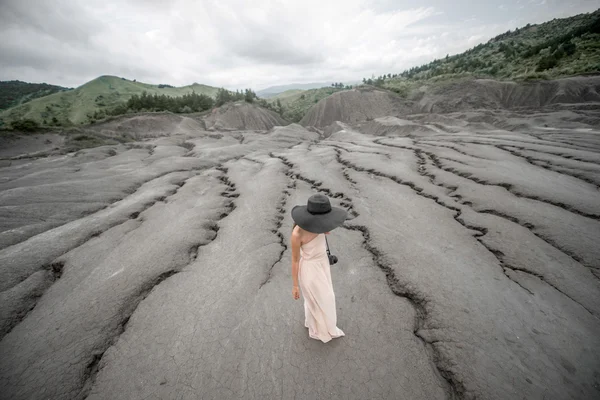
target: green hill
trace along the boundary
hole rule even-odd
[[[405,95],[413,88],[425,81],[437,81],[465,77],[470,77],[517,80],[540,79],[551,79],[579,74],[600,72],[600,9],[595,12],[577,15],[569,18],[557,19],[537,25],[529,24],[522,28],[504,33],[463,53],[442,58],[421,66],[415,67],[398,74],[390,74],[373,79],[363,79],[363,82],[390,89]]]
[[[308,90],[300,89],[290,89],[276,95],[272,96],[268,98],[268,101],[272,102],[276,102],[277,98],[278,99],[283,103],[284,101],[288,101],[290,99],[295,99],[299,97],[302,93],[307,91]]]
[[[173,97],[177,97],[193,92],[210,96],[215,98],[218,88],[195,83],[191,85],[176,88],[168,85],[152,85],[113,76],[101,76],[73,90],[56,93],[43,97],[35,99],[27,103],[11,108],[0,113],[0,125],[8,125],[17,120],[31,119],[43,126],[66,126],[84,124],[91,121],[91,117],[95,112],[108,111],[120,104],[127,102],[133,95],[141,95],[144,91],[151,95],[156,94],[163,94]]]
[[[0,110],[2,110],[22,104],[34,99],[62,91],[71,90],[70,88],[61,87],[44,83],[28,83],[16,80],[11,81],[0,81]]]
[[[309,109],[320,100],[336,92],[343,90],[343,89],[331,87],[325,87],[317,89],[301,90],[295,89],[286,91],[266,100],[275,106],[275,111],[279,112],[282,116],[285,119],[292,122],[299,122]],[[278,101],[281,106],[280,111],[278,108]]]

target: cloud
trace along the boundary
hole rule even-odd
[[[460,0],[454,6],[440,0],[418,7],[405,0],[315,0],[293,1],[257,0],[251,2],[240,0],[175,0],[167,2],[159,0],[88,0],[84,2],[73,0],[3,0],[0,16],[0,80],[13,79],[77,86],[102,74],[110,74],[152,83],[183,85],[195,82],[231,88],[253,87],[257,89],[272,85],[295,82],[360,80],[364,76],[401,71],[412,66],[464,50],[501,32],[514,28],[515,18],[526,13],[508,4],[503,13],[505,20],[496,17],[497,7],[488,6],[486,14],[479,3],[472,7],[468,19],[455,11],[474,3]],[[545,8],[528,3],[526,7],[537,10],[536,18],[551,19]],[[565,13],[566,7],[559,2],[552,5],[556,14]],[[592,6],[582,2],[579,9]]]

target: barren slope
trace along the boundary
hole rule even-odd
[[[299,123],[304,126],[314,126],[320,128],[324,128],[336,121],[340,121],[350,123],[380,117],[392,115],[396,115],[408,109],[402,100],[390,92],[369,87],[361,87],[361,88],[339,92],[331,95],[320,101],[307,112]]]
[[[268,130],[275,126],[287,124],[279,115],[271,111],[245,102],[227,103],[219,108],[213,110],[211,114],[205,118],[207,128],[213,130],[239,130],[243,129],[254,130]]]

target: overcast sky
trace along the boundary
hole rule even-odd
[[[14,79],[76,87],[100,75],[115,75],[150,83],[166,83],[179,86],[196,82],[233,89],[251,87],[257,90],[273,85],[321,81],[353,81],[372,74],[396,73],[446,55],[461,52],[502,32],[525,25],[592,11],[598,8],[599,0],[423,0],[419,2],[404,0],[279,0],[119,0],[0,0],[0,80]]]

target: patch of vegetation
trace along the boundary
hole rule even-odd
[[[68,153],[78,151],[83,149],[109,145],[115,145],[121,143],[126,143],[135,140],[134,138],[128,135],[116,136],[108,136],[87,130],[82,130],[78,128],[71,128],[60,133],[66,135],[64,146],[60,151],[63,153]],[[116,153],[114,149],[108,149],[108,155],[115,155]]]
[[[243,100],[249,103],[253,103],[258,98],[255,92],[250,89],[246,89],[242,92],[238,91],[238,90],[234,93],[223,88],[220,88],[216,94],[216,98],[215,105],[218,107],[228,102],[239,101]]]
[[[437,81],[468,77],[517,80],[550,79],[580,74],[600,72],[600,9],[592,13],[582,14],[573,17],[553,20],[539,25],[528,25],[499,35],[460,54],[434,60],[427,64],[411,68],[401,73],[382,75],[378,77],[364,78],[363,83],[381,87],[391,90],[405,97],[415,85]]]
[[[347,90],[352,89],[352,85],[344,85],[344,84],[340,82],[338,83],[332,83],[331,86],[338,89],[345,89]]]
[[[113,109],[106,112],[96,112],[89,118],[92,122],[103,118],[107,115],[121,115],[125,113],[169,111],[175,113],[187,113],[203,111],[212,108],[214,104],[214,100],[210,97],[206,95],[193,93],[184,95],[179,97],[172,97],[157,94],[151,95],[144,91],[140,96],[134,95],[125,103],[119,105]]]
[[[216,96],[218,88],[197,84],[176,88],[164,84],[158,85],[152,85],[112,76],[101,76],[73,90],[55,93],[0,112],[0,118],[8,127],[12,121],[26,119],[34,120],[41,126],[57,126],[61,127],[76,126],[93,122],[102,115],[107,115],[118,106],[126,104],[134,95],[141,96],[144,91],[149,95],[164,95],[170,97],[180,97],[184,95],[193,93],[205,95],[212,98]]]
[[[11,81],[0,81],[0,110],[2,110],[19,105],[40,97],[63,91],[71,90],[73,89],[42,83],[28,83],[16,80]]]
[[[40,129],[40,125],[35,121],[30,119],[21,119],[23,120],[18,120],[12,121],[11,126],[12,129],[14,130],[26,132],[32,132]]]

